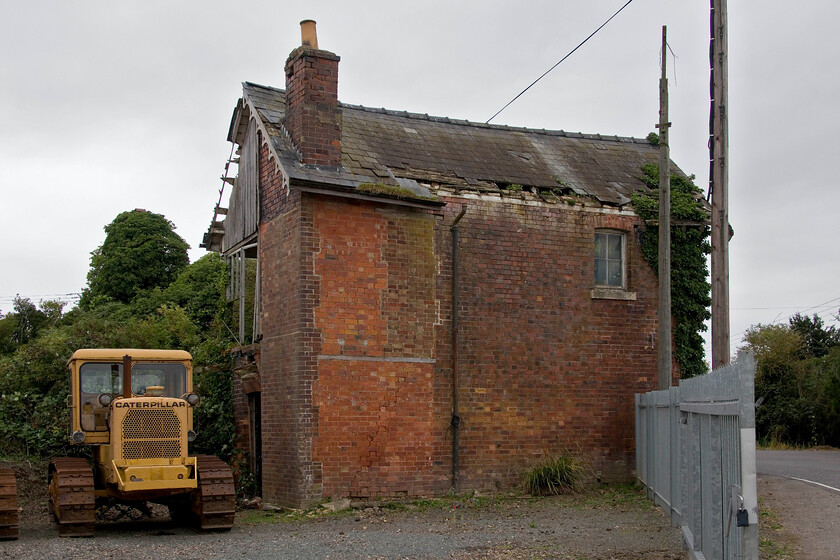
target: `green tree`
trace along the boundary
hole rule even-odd
[[[225,287],[228,280],[227,264],[217,253],[210,253],[185,268],[172,283],[164,287],[159,287],[145,293],[143,298],[137,298],[132,304],[133,311],[137,314],[147,315],[152,314],[163,305],[181,307],[198,328],[204,330],[210,329],[219,312],[229,309],[224,297]]]
[[[17,326],[17,321],[15,316],[11,313],[0,318],[0,355],[9,354],[14,352],[17,346],[12,339]]]
[[[799,335],[803,342],[803,357],[812,358],[819,358],[827,355],[832,347],[840,345],[840,335],[835,326],[826,327],[820,317],[815,314],[810,318],[806,315],[796,314],[789,321],[791,329]]]
[[[175,226],[162,215],[143,210],[122,212],[109,224],[105,226],[106,238],[102,245],[91,253],[91,268],[88,274],[88,287],[84,291],[80,305],[84,307],[90,307],[107,300],[128,303],[141,292],[169,285],[189,263],[187,252],[189,245],[174,231]]]
[[[745,335],[746,346],[755,353],[757,364],[755,384],[756,397],[763,402],[755,413],[758,440],[805,446],[825,444],[840,445],[840,347],[833,340],[834,327],[826,328],[817,316],[812,319],[796,314],[787,324],[759,325],[750,328]]]
[[[27,298],[23,298],[16,296],[14,302],[15,329],[12,335],[13,342],[19,345],[23,344],[36,337],[41,328],[47,323],[48,317],[44,312],[40,310]]]
[[[826,435],[823,443],[836,447],[840,447],[840,346],[834,346],[826,357],[818,359],[823,362],[822,373],[824,392],[824,401],[820,410],[823,421],[823,430]]]

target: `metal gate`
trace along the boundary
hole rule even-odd
[[[751,353],[742,352],[735,363],[702,376],[680,381],[678,387],[636,395],[636,457],[637,477],[647,489],[648,496],[670,513],[672,525],[681,527],[684,543],[693,558],[699,560],[758,559],[758,514],[755,457],[755,418],[754,395],[755,362]]]

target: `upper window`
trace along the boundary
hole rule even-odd
[[[596,231],[594,247],[594,284],[597,286],[620,289],[625,288],[625,235],[619,232],[611,231]]]

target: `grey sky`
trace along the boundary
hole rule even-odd
[[[340,54],[339,97],[343,102],[484,121],[621,7],[625,0],[500,1],[496,0],[401,2],[388,1],[228,2],[1,1],[3,10],[0,67],[0,224],[5,248],[0,276],[0,311],[9,312],[15,293],[34,299],[82,291],[92,250],[104,241],[103,227],[122,211],[140,207],[168,216],[192,247],[192,261],[204,253],[197,247],[210,220],[230,146],[225,140],[231,114],[245,80],[283,88],[285,56],[300,43],[299,20],[317,19],[320,47]],[[840,48],[836,24],[840,3],[812,0],[794,7],[780,0],[730,1],[730,218],[736,233],[731,245],[731,294],[733,350],[749,325],[785,319],[796,311],[817,312],[829,323],[840,306],[838,224],[834,214],[840,200],[832,165],[838,145],[840,82],[834,60]],[[708,2],[681,0],[636,0],[594,38],[493,121],[498,124],[645,137],[658,121],[659,50],[663,23],[676,58],[668,58],[672,158],[705,189],[708,182]]]

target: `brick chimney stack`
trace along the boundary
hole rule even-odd
[[[302,45],[290,53],[285,66],[286,80],[286,111],[284,125],[305,164],[338,167],[341,163],[341,116],[338,104],[338,64],[340,57],[330,52],[318,49],[315,21],[305,19],[301,24]]]

